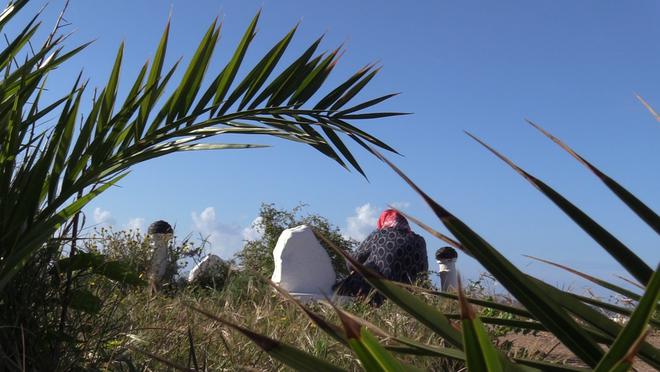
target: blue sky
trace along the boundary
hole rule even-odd
[[[105,83],[119,42],[125,41],[124,90],[146,59],[151,58],[170,11],[172,15],[172,29],[167,59],[170,64],[180,57],[189,58],[206,28],[217,15],[225,21],[210,73],[218,73],[256,10],[263,9],[259,30],[246,61],[254,62],[298,21],[302,24],[288,54],[289,59],[325,32],[324,49],[333,49],[344,42],[347,51],[327,83],[334,86],[366,63],[379,61],[385,68],[359,98],[367,99],[393,92],[403,93],[381,106],[382,110],[413,112],[408,116],[363,122],[360,126],[393,146],[405,156],[389,156],[428,193],[471,226],[517,264],[555,284],[582,289],[584,284],[569,276],[526,259],[524,253],[558,261],[608,279],[625,272],[544,196],[462,132],[468,129],[568,197],[653,265],[658,262],[658,237],[580,165],[524,122],[525,117],[536,121],[623,184],[655,210],[660,209],[660,174],[657,162],[660,157],[660,127],[634,97],[635,91],[660,107],[659,3],[652,1],[618,2],[586,1],[486,1],[464,2],[434,1],[229,1],[72,1],[66,18],[77,31],[67,42],[72,46],[91,39],[97,41],[49,79],[52,97],[69,87],[81,67],[93,86]],[[111,222],[117,229],[162,218],[176,225],[179,237],[195,231],[214,235],[214,251],[227,258],[237,249],[263,201],[288,209],[301,202],[308,204],[307,211],[322,214],[357,238],[369,232],[376,216],[389,203],[396,203],[409,213],[444,231],[429,209],[391,170],[358,147],[352,147],[369,177],[369,183],[357,173],[349,173],[309,147],[261,137],[250,141],[275,145],[267,149],[176,154],[134,168],[120,186],[95,200],[86,211],[88,226],[95,222]],[[45,30],[50,28],[64,0],[51,1],[44,13]],[[464,276],[474,278],[481,270],[475,262],[461,256],[459,264]],[[442,243],[425,234],[431,256]],[[21,17],[25,18],[42,4],[35,0]]]

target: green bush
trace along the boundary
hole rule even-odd
[[[143,235],[139,230],[125,230],[115,231],[110,228],[102,227],[85,240],[85,251],[101,254],[108,259],[122,261],[134,272],[146,279],[150,268],[153,251],[149,235]],[[175,287],[180,278],[180,270],[193,262],[198,262],[203,256],[205,249],[204,243],[197,245],[188,236],[180,243],[175,235],[169,243],[167,268],[161,282],[164,287]]]
[[[272,275],[274,268],[273,251],[279,237],[283,230],[304,224],[309,226],[326,237],[336,246],[345,251],[350,253],[357,244],[355,240],[343,236],[339,228],[324,217],[316,214],[302,215],[303,203],[289,210],[275,208],[274,204],[261,204],[261,206],[258,218],[253,227],[263,234],[259,239],[247,241],[242,250],[236,254],[237,261],[246,269],[258,273],[264,277],[268,278]],[[330,256],[333,267],[339,278],[346,275],[348,271],[345,261],[335,250],[331,249],[327,243],[320,241]]]

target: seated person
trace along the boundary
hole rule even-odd
[[[446,292],[458,289],[458,284],[457,273],[455,265],[458,255],[455,249],[451,247],[442,247],[436,251],[435,257],[439,267],[438,271],[441,282],[441,291]]]
[[[428,271],[428,264],[425,240],[411,230],[407,220],[401,214],[394,210],[388,209],[381,214],[377,224],[377,230],[373,231],[360,245],[353,254],[356,261],[378,273],[386,279],[403,283],[412,284]],[[336,284],[334,288],[337,295],[348,296],[366,296],[373,289],[359,272],[352,271],[350,275]],[[380,293],[376,293],[371,302],[378,305],[385,300]]]

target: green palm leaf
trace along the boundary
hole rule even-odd
[[[643,336],[640,340],[640,335],[645,335],[648,322],[655,310],[657,303],[660,298],[660,264],[656,270],[643,296],[628,322],[616,339],[608,351],[595,368],[595,372],[603,372],[612,370],[619,362],[627,360],[630,349],[635,351],[641,347],[643,340]]]
[[[470,305],[464,297],[461,282],[459,277],[458,282],[458,291],[463,338],[468,370],[480,371],[499,372],[504,371],[505,366],[502,362],[504,359],[493,346],[481,322],[474,312]]]
[[[48,73],[84,49],[88,44],[63,51],[63,37],[56,36],[12,69],[13,61],[36,34],[36,21],[32,20],[0,53],[0,112],[11,114],[0,116],[0,190],[4,193],[0,203],[0,257],[0,291],[5,287],[33,253],[42,248],[55,230],[84,204],[103,191],[123,173],[138,163],[179,151],[258,148],[259,144],[206,143],[209,139],[232,133],[272,136],[308,145],[347,168],[344,159],[361,174],[366,174],[348,147],[336,133],[343,133],[361,145],[367,141],[388,150],[393,149],[369,134],[324,110],[305,107],[309,98],[326,86],[325,81],[337,61],[336,54],[314,56],[321,39],[313,42],[299,58],[269,82],[271,73],[276,70],[294,35],[297,26],[276,43],[242,79],[238,80],[247,48],[254,37],[259,13],[249,25],[230,60],[207,87],[203,85],[220,33],[220,27],[213,22],[201,40],[172,94],[161,102],[160,98],[179,64],[166,69],[165,62],[169,31],[169,21],[157,46],[152,65],[143,64],[123,102],[117,102],[124,56],[123,43],[119,48],[106,84],[98,90],[88,112],[81,112],[87,84],[79,80],[73,85],[69,94],[40,109],[40,99]],[[331,88],[324,105],[347,101],[365,85],[366,71],[361,70],[344,84]],[[60,109],[57,126],[40,130],[40,122],[47,114]],[[26,3],[21,1],[11,4],[0,16],[0,27]],[[355,105],[358,109],[371,107],[389,97]],[[75,128],[75,121],[81,114],[85,117],[80,128]],[[312,126],[321,126],[325,137]],[[29,115],[22,117],[24,106]],[[289,100],[293,105],[281,106]],[[25,160],[18,167],[17,159]]]
[[[558,145],[593,173],[620,199],[634,212],[644,221],[660,235],[660,216],[647,206],[630,192],[610,177],[605,174],[573,150],[562,141],[548,132],[538,125],[528,120],[527,122],[542,133],[547,137]]]
[[[525,179],[550,199],[554,203],[622,265],[629,273],[642,283],[648,283],[653,271],[648,265],[631,250],[610,233],[577,207],[553,189],[543,182],[517,166],[513,162],[473,135],[465,132],[471,137],[486,148],[511,167]]]
[[[571,268],[567,266],[543,259],[527,255],[524,256],[549,265],[557,267],[583,278],[602,287],[627,297],[628,298],[634,300],[639,300],[641,296],[624,288],[615,285],[602,279],[600,279]]]

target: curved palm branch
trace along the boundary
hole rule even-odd
[[[368,143],[390,151],[394,149],[348,122],[355,120],[378,118],[400,114],[364,111],[394,95],[388,95],[358,103],[352,100],[380,70],[370,63],[323,96],[320,91],[339,59],[340,49],[327,53],[318,53],[319,38],[279,73],[282,58],[297,29],[297,25],[278,42],[240,79],[244,56],[256,34],[257,14],[247,28],[232,57],[218,74],[207,80],[209,66],[222,26],[214,21],[201,40],[178,85],[171,87],[171,81],[179,62],[167,70],[164,63],[169,35],[168,23],[151,62],[144,63],[123,102],[118,101],[119,80],[123,57],[123,44],[119,47],[113,68],[105,86],[95,92],[89,111],[83,113],[83,97],[88,88],[80,75],[62,98],[45,105],[40,102],[48,73],[88,46],[86,44],[65,53],[62,44],[64,36],[52,37],[33,53],[24,50],[39,27],[36,17],[0,52],[0,144],[0,291],[60,227],[95,197],[120,180],[132,165],[178,151],[255,148],[263,145],[240,143],[208,143],[209,139],[228,134],[253,134],[273,136],[309,145],[346,168],[365,174],[339,134],[343,134],[368,149]],[[28,1],[15,1],[0,14],[1,28]],[[55,125],[45,130],[41,127],[48,115],[56,115]]]

